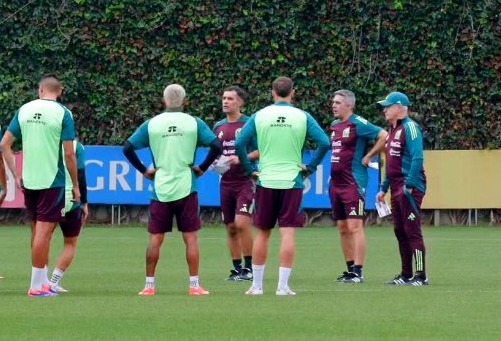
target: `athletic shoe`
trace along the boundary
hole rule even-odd
[[[240,281],[240,272],[238,270],[234,269],[233,269],[231,270],[230,271],[230,275],[224,280],[229,281]]]
[[[54,293],[64,293],[69,291],[65,289],[58,285],[54,285],[50,284],[51,285],[42,285],[42,291],[48,291]]]
[[[343,274],[342,274],[336,278],[336,282],[345,282],[345,281],[348,277],[349,273],[346,271],[344,271]]]
[[[247,268],[242,268],[242,269],[238,276],[240,281],[252,281],[253,279],[253,275],[252,270],[251,270]]]
[[[156,292],[154,287],[145,287],[143,290],[138,293],[138,295],[143,296],[151,296],[155,295]]]
[[[401,274],[397,274],[394,279],[387,282],[386,284],[391,285],[405,285],[412,279],[407,277],[406,277]]]
[[[33,289],[29,289],[27,295],[30,297],[49,297],[58,296],[58,294],[50,291],[38,290]]]
[[[410,286],[425,286],[429,285],[429,282],[427,277],[419,276],[415,276],[411,278],[405,285]]]
[[[277,289],[276,294],[278,296],[293,296],[297,294],[288,287],[285,288],[281,288]]]
[[[201,287],[190,287],[189,290],[189,295],[196,296],[204,295],[208,295],[209,293],[210,292]]]
[[[58,293],[66,293],[70,291],[66,289],[59,285],[53,285],[51,286],[53,290],[54,290]]]
[[[263,293],[264,293],[262,288],[259,288],[252,286],[244,293],[247,295],[263,295]]]
[[[49,292],[54,293],[59,293],[53,288],[52,288],[50,284],[46,284],[48,285],[42,285],[41,291]]]
[[[342,282],[343,283],[363,283],[364,281],[363,277],[354,272],[347,272],[347,274]]]

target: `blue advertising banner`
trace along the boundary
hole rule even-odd
[[[89,202],[94,204],[141,205],[149,204],[152,183],[134,169],[125,158],[122,152],[122,146],[86,146],[86,166]],[[330,204],[328,193],[328,186],[330,174],[330,153],[328,153],[313,175],[305,181],[304,208],[330,209]],[[201,206],[218,207],[220,199],[219,192],[219,174],[209,171],[196,180]],[[375,210],[375,198],[378,188],[378,174],[377,163],[373,163],[374,168],[368,167],[369,181],[366,196],[366,209]],[[145,165],[150,165],[152,159],[148,149],[138,151],[139,156]],[[195,164],[201,163],[207,154],[207,149],[200,147],[197,151]],[[312,151],[305,151],[304,156],[305,162],[311,158]]]

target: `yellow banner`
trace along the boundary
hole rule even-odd
[[[424,165],[427,178],[427,192],[422,205],[422,209],[484,209],[501,208],[501,150],[445,150],[443,151],[425,151],[424,158]]]

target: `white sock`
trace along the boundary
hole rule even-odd
[[[263,287],[263,279],[264,275],[265,265],[257,265],[253,264],[252,266],[253,276],[253,282],[252,286],[255,288],[262,289]]]
[[[64,271],[58,268],[55,268],[53,271],[51,278],[50,283],[55,286],[59,285],[60,282],[64,275]]]
[[[50,282],[48,278],[48,271],[47,264],[43,269],[44,273],[42,285],[50,285]]]
[[[34,290],[41,290],[43,282],[43,276],[46,276],[46,273],[44,272],[44,268],[40,268],[32,267],[32,271],[30,288]]]
[[[155,277],[146,277],[145,286],[145,288],[155,288]]]
[[[190,287],[199,287],[199,276],[190,276]]]
[[[292,270],[291,268],[281,267],[279,267],[279,276],[278,289],[285,289],[289,287],[288,285],[288,281]]]

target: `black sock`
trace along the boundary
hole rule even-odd
[[[353,272],[354,262],[355,261],[346,261],[347,269],[348,272]]]
[[[426,273],[423,271],[418,271],[420,272],[416,272],[415,277],[417,277],[421,279],[426,279],[427,277],[426,278]]]
[[[242,260],[240,259],[234,259],[232,260],[234,268],[234,269],[240,272],[241,268],[242,270],[242,266],[241,264]]]
[[[355,273],[360,277],[362,277],[362,271],[363,265],[353,265],[353,271],[351,271]]]
[[[244,267],[250,270],[252,270],[252,255],[248,255],[250,256],[244,256]]]

